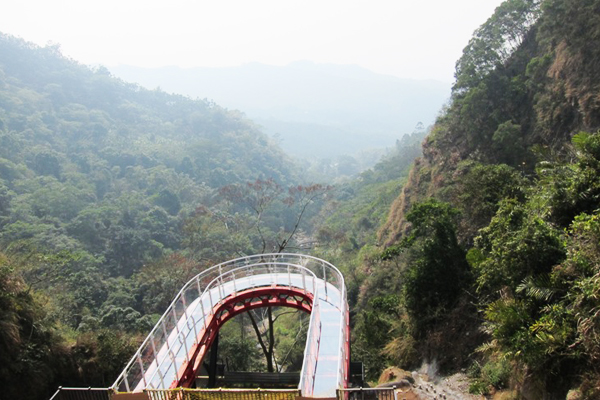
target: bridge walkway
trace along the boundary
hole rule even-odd
[[[336,389],[345,387],[348,381],[349,343],[348,315],[345,286],[342,274],[332,265],[320,259],[300,254],[267,254],[241,258],[217,265],[197,275],[184,286],[113,385],[114,391],[129,392],[139,392],[150,389],[165,389],[190,385],[220,326],[235,315],[250,309],[273,305],[294,307],[311,313],[299,388],[304,397],[335,397]]]

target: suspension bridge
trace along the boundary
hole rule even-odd
[[[156,393],[176,393],[175,388],[194,388],[204,360],[217,337],[220,328],[230,319],[239,314],[256,308],[277,306],[295,308],[310,313],[309,323],[299,384],[294,396],[318,398],[331,398],[336,396],[336,391],[348,387],[350,358],[349,349],[349,318],[344,279],[340,271],[333,265],[323,260],[306,255],[277,253],[256,255],[235,259],[212,267],[200,273],[185,284],[111,387],[98,390],[102,399],[121,398],[125,399],[184,398],[180,397],[157,397]],[[85,398],[68,396],[78,391],[59,390],[52,399]],[[88,399],[95,391],[90,388]],[[268,391],[259,397],[265,399]],[[103,397],[106,390],[109,397]]]

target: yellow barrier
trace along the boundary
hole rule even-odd
[[[157,390],[147,389],[144,392],[149,400],[294,400],[300,396],[300,391],[296,389],[287,390],[269,389],[185,389],[162,390]],[[129,398],[123,398],[123,400],[130,400]],[[134,400],[138,399],[130,398]]]
[[[142,392],[131,393],[125,392],[115,392],[109,388],[64,388],[60,387],[50,400],[296,400],[300,395],[299,389],[191,389],[181,388],[164,390],[154,389],[147,389]]]

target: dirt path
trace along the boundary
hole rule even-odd
[[[474,395],[468,393],[469,384],[468,380],[464,374],[457,374],[447,377],[430,380],[429,376],[425,374],[418,374],[412,374],[415,382],[409,390],[414,395],[413,399],[426,400],[440,399],[447,400],[476,400],[485,399],[485,397]],[[398,392],[398,400],[410,399],[403,393]]]
[[[468,393],[469,385],[468,377],[461,373],[445,377],[431,376],[424,371],[413,371],[412,373],[395,368],[387,368],[380,378],[380,382],[394,382],[398,382],[397,387],[397,400],[485,400],[486,397],[479,395],[473,395]]]

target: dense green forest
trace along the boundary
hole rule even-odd
[[[0,36],[0,355],[0,380],[8,398],[44,399],[57,385],[110,386],[131,353],[184,281],[203,268],[239,255],[280,250],[310,252],[337,265],[346,275],[351,310],[353,359],[363,361],[372,382],[388,364],[408,369],[435,362],[443,373],[464,370],[470,376],[472,393],[488,394],[503,390],[507,399],[598,399],[600,388],[600,0],[506,0],[474,34],[457,63],[451,100],[432,128],[405,135],[375,167],[335,187],[311,183],[305,173],[239,112],[226,110],[211,102],[142,89],[111,77],[104,68],[90,69],[62,56],[56,46],[37,47],[8,36]],[[264,370],[266,364],[243,316],[224,327],[224,362],[233,368]],[[306,328],[306,320],[275,309],[277,319],[277,368],[297,369],[303,353],[296,339]],[[25,396],[19,386],[25,381],[31,389]]]
[[[475,32],[456,65],[456,77],[452,97],[423,144],[423,156],[415,160],[399,196],[384,214],[387,220],[368,229],[362,241],[357,241],[358,225],[334,229],[343,216],[321,227],[320,251],[331,261],[346,266],[353,306],[353,355],[366,363],[368,376],[374,380],[387,364],[416,369],[424,362],[436,364],[442,372],[466,371],[471,378],[471,392],[485,394],[505,390],[503,398],[549,399],[600,398],[600,317],[600,241],[598,219],[600,200],[600,2],[593,0],[508,0]],[[365,205],[357,205],[349,215],[359,216]],[[376,194],[365,184],[359,195]],[[371,225],[371,219],[352,221]],[[381,198],[369,202],[374,207]]]
[[[302,247],[320,203],[331,190],[330,186],[306,183],[307,175],[240,112],[226,110],[209,101],[143,89],[114,78],[102,67],[92,69],[62,56],[57,46],[38,47],[6,35],[0,35],[0,352],[0,381],[8,398],[46,398],[59,385],[110,386],[139,343],[185,282],[207,266],[243,255]],[[241,368],[263,366],[250,333],[244,341],[236,337],[223,341],[223,358],[248,354],[234,363]],[[291,346],[298,330],[303,328],[303,319],[293,318],[279,328],[290,330],[282,334],[277,349],[288,366],[297,366],[303,346]]]

